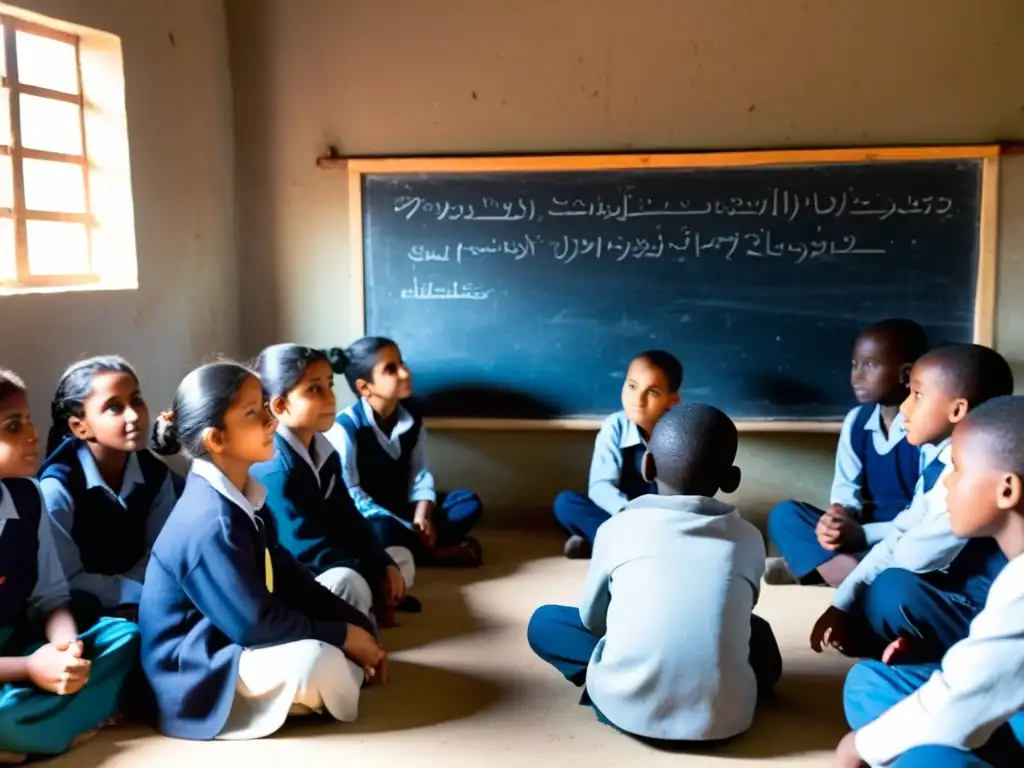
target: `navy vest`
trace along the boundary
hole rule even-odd
[[[0,494],[11,497],[20,519],[6,519],[0,539],[0,628],[14,624],[24,615],[27,603],[38,581],[38,534],[42,508],[38,487],[28,478],[12,478],[0,481]]]
[[[653,483],[647,483],[642,477],[642,460],[646,450],[646,445],[640,444],[621,449],[622,463],[622,468],[619,486],[619,490],[626,495],[630,501],[643,495],[657,493],[657,486]]]
[[[107,575],[120,575],[132,568],[144,555],[146,548],[146,523],[150,510],[170,470],[146,450],[135,452],[144,482],[134,487],[123,506],[102,487],[87,488],[85,475],[77,455],[81,441],[69,437],[45,461],[40,472],[40,479],[56,478],[67,490],[75,506],[71,536],[79,550],[85,572]]]
[[[864,428],[876,406],[871,403],[860,407],[850,430],[852,448],[862,465],[861,490],[863,522],[887,522],[892,520],[910,504],[920,472],[920,450],[903,439],[886,454],[879,454],[874,448],[873,433]]]
[[[411,519],[410,495],[412,482],[411,471],[411,455],[422,429],[422,419],[403,403],[413,419],[413,426],[399,437],[400,455],[397,460],[392,458],[379,443],[376,433],[366,416],[364,405],[360,402],[352,409],[338,415],[336,421],[346,432],[356,448],[356,466],[359,476],[359,485],[376,503],[402,519]]]

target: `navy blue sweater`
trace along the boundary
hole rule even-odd
[[[219,493],[208,480],[193,471],[188,477],[186,488],[153,547],[146,575],[139,617],[142,640],[142,664],[157,699],[161,731],[172,737],[202,740],[213,739],[223,728],[234,700],[240,653],[245,648],[258,648],[314,638],[342,649],[349,622],[374,633],[369,619],[325,588],[279,544],[272,519],[255,521],[245,510]],[[266,588],[265,553],[269,549],[274,576],[273,594]]]
[[[279,433],[275,438],[275,455],[271,460],[253,466],[251,474],[265,486],[267,492],[266,507],[276,522],[281,545],[301,563],[318,575],[334,567],[349,567],[360,573],[375,592],[380,587],[385,575],[385,568],[395,563],[384,550],[364,517],[358,512],[342,478],[340,458],[327,441],[322,440],[330,450],[317,475],[312,468]]]

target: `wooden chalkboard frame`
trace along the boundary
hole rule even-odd
[[[322,157],[317,160],[319,168],[347,171],[350,255],[351,273],[355,287],[350,305],[354,327],[365,333],[365,321],[363,176],[385,174],[539,172],[748,167],[775,165],[815,165],[849,163],[949,160],[977,160],[981,162],[981,182],[977,272],[973,338],[977,344],[992,345],[994,338],[996,273],[997,265],[999,162],[1001,149],[998,145],[905,147],[719,152],[677,154],[624,154],[368,158]],[[602,422],[590,419],[428,418],[428,426],[438,429],[510,430],[543,429],[595,430]],[[737,420],[740,432],[797,432],[838,433],[841,421],[807,421],[772,419]]]

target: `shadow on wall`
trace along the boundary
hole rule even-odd
[[[497,418],[512,419],[555,419],[563,416],[553,405],[531,395],[514,390],[487,384],[468,383],[459,386],[440,389],[425,395],[416,397],[415,402],[424,417]]]

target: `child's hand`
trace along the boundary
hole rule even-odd
[[[371,634],[358,625],[348,624],[345,642],[342,651],[353,661],[367,670],[375,669],[382,657],[387,656],[383,648]]]
[[[865,764],[863,760],[857,751],[855,741],[856,732],[851,730],[841,741],[837,747],[835,758],[835,763],[836,768],[862,768]]]
[[[385,570],[385,577],[382,586],[382,592],[385,599],[389,606],[395,607],[404,599],[406,591],[406,587],[404,579],[399,569],[393,565],[388,565]]]
[[[48,642],[28,657],[28,677],[34,685],[42,690],[59,695],[67,695],[76,693],[87,683],[91,662],[81,657],[81,643],[73,643],[63,650]]]
[[[884,650],[881,657],[881,661],[885,664],[890,665],[899,664],[904,665],[918,663],[914,658],[920,659],[919,648],[915,646],[915,640],[904,637],[898,637],[890,643]]]
[[[374,668],[364,668],[364,682],[369,685],[382,685],[387,682],[388,672],[388,656],[381,645],[380,649],[383,654],[380,660]]]
[[[417,505],[414,517],[413,524],[413,528],[419,535],[425,547],[432,549],[436,544],[436,531],[432,519],[432,505],[428,502],[421,502]]]
[[[821,517],[816,527],[816,535],[820,546],[828,551],[835,552],[858,552],[867,548],[865,535],[862,527],[849,517],[848,513],[841,505],[833,504]]]
[[[834,606],[830,606],[815,623],[810,638],[811,648],[819,654],[824,646],[831,646],[843,652],[844,647],[848,642],[852,633],[852,629],[849,614]]]

